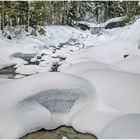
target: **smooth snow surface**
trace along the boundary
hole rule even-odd
[[[89,62],[87,62],[77,63],[72,65],[66,66],[68,67],[64,67],[64,70],[61,66],[60,69],[61,67],[61,72],[69,73],[72,74],[76,74],[74,75],[84,72],[91,70],[89,71],[98,70],[102,70],[107,69],[110,70],[110,69],[114,70],[112,69],[117,70],[122,70],[120,69],[115,67],[107,64],[97,62],[93,61]]]
[[[139,66],[140,59],[140,55],[133,55],[129,57],[128,57],[124,60],[119,63],[118,62],[118,67],[119,67],[129,72],[138,73],[140,74],[140,64]]]
[[[23,66],[22,66],[18,68],[17,68],[15,72],[21,74],[27,75],[39,73],[43,72],[47,72],[51,70],[51,68],[49,67],[43,67],[36,65],[25,65]]]
[[[140,138],[140,115],[138,114],[132,114],[130,115],[125,115],[116,119],[110,123],[107,127],[108,128],[105,128],[101,134],[102,135],[98,138],[111,139],[109,138],[114,139],[135,139],[133,138],[138,139]]]

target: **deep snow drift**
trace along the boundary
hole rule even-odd
[[[75,114],[85,106],[95,99],[95,93],[94,89],[90,83],[86,80],[79,77],[66,74],[58,73],[49,73],[27,77],[19,80],[15,80],[6,84],[0,85],[1,96],[0,101],[0,120],[1,124],[0,129],[0,138],[18,138],[23,136],[27,133],[32,132],[38,130],[42,128],[47,129],[52,129],[64,124],[68,125],[71,117]],[[11,88],[15,86],[16,84],[17,88]],[[7,87],[11,89],[7,91]],[[7,132],[8,128],[11,130]],[[7,99],[11,99],[8,101],[7,103]]]
[[[125,115],[121,117],[119,117],[108,125],[107,128],[105,128],[101,134],[100,139],[104,138],[105,139],[129,139],[127,138],[132,139],[139,139],[140,137],[140,115],[138,114],[132,114],[128,115]],[[120,135],[117,134],[122,134]]]
[[[43,128],[48,129],[53,129],[61,125],[70,125],[80,132],[87,132],[95,135],[99,138],[140,138],[139,128],[140,116],[140,104],[139,100],[140,96],[140,71],[139,63],[140,55],[139,51],[140,31],[140,18],[134,24],[121,28],[117,28],[109,30],[104,30],[107,32],[99,36],[92,36],[89,32],[85,32],[69,27],[58,26],[52,27],[48,27],[48,40],[44,37],[34,38],[30,36],[29,38],[23,37],[17,45],[18,40],[9,41],[1,40],[2,47],[0,49],[4,52],[0,57],[0,67],[8,66],[15,63],[15,79],[9,79],[2,77],[0,81],[0,138],[19,138],[26,134]],[[48,72],[51,71],[56,71],[56,69],[60,72]],[[10,47],[10,43],[16,45]],[[45,44],[49,44],[48,46],[42,47]],[[30,52],[31,58],[27,57]],[[6,131],[11,128],[11,131]],[[31,44],[31,38],[33,42]],[[23,46],[23,41],[25,41]]]

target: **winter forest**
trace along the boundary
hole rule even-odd
[[[39,30],[43,35],[44,33],[43,28],[41,28],[42,26],[51,25],[66,25],[73,26],[79,21],[87,21],[97,23],[101,23],[106,21],[111,18],[125,16],[127,16],[127,21],[130,21],[135,15],[139,15],[140,13],[139,4],[138,6],[138,1],[121,1],[123,2],[117,1],[0,1],[1,24],[1,30],[4,31],[5,27],[9,28],[11,27],[24,26],[20,28],[22,28],[27,31],[29,30],[29,27],[31,27],[35,30]],[[34,30],[32,34],[35,34]]]
[[[140,1],[85,1],[34,1],[0,1],[0,138],[5,139],[94,139],[140,139],[140,47]]]

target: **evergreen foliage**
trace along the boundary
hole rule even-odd
[[[68,25],[72,26],[76,23],[75,22],[83,20],[87,21],[93,19],[94,19],[94,22],[99,22],[97,23],[103,22],[113,17],[126,16],[129,22],[131,20],[136,16],[140,16],[140,8],[138,4],[138,1],[122,1],[124,2],[118,1],[0,1],[0,25],[2,32],[7,26],[11,27],[11,26],[16,28],[17,26],[22,25],[22,29],[24,26],[24,30],[29,31],[29,27],[33,28],[32,34],[36,35],[37,30],[38,31],[42,34],[45,34],[45,31],[42,30],[44,29],[39,27],[41,27],[52,24],[59,25]]]

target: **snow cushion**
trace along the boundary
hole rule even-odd
[[[52,72],[54,73],[47,73],[31,76],[16,80],[0,85],[0,92],[1,90],[0,99],[0,138],[19,138],[28,133],[38,130],[42,128],[48,129],[52,129],[69,122],[72,116],[82,108],[87,105],[92,98],[95,98],[95,92],[93,87],[88,81],[76,76],[71,75],[62,73],[58,73]],[[64,119],[62,116],[66,114],[70,115]],[[58,118],[56,114],[60,114]]]
[[[76,64],[71,65],[66,67],[61,70],[61,72],[63,72],[73,74],[75,75],[79,73],[88,71],[91,70],[89,71],[95,70],[99,70],[110,69],[114,70],[112,69],[116,70],[120,70],[121,69],[117,68],[114,66],[107,64],[94,61],[90,62],[84,62]]]
[[[109,125],[106,126],[102,132],[99,137],[101,139],[139,139],[140,137],[140,114],[129,114],[127,115],[126,115],[119,117],[116,119],[110,122]]]
[[[126,71],[132,72],[135,73],[139,73],[140,75],[140,64],[139,66],[140,59],[140,55],[132,55],[128,57],[119,63],[118,62],[118,67],[119,67],[125,70]]]
[[[138,74],[131,73],[125,72],[120,69],[104,64],[92,62],[88,63],[81,63],[67,67],[62,71],[64,72],[76,75],[78,75],[81,77],[86,79],[90,82],[91,82],[94,87],[96,91],[97,96],[96,101],[95,101],[87,107],[82,110],[72,118],[71,123],[71,124],[77,131],[84,132],[92,133],[93,134],[100,138],[101,131],[105,128],[107,131],[108,127],[107,128],[108,124],[113,121],[117,118],[119,117],[127,114],[140,113],[140,107],[139,109],[140,104],[139,100],[140,96],[139,92],[140,90],[140,75]],[[106,132],[110,134],[112,132],[117,133],[115,138],[116,138],[118,134],[116,129],[111,131],[111,129],[110,130]],[[133,137],[136,133],[132,131],[131,133]],[[115,127],[113,123],[112,125],[112,129],[116,128]],[[119,138],[124,138],[121,134]],[[122,128],[126,129],[127,127],[126,128],[122,127]]]
[[[22,66],[17,68],[15,72],[20,74],[27,75],[35,74],[43,72],[47,72],[51,70],[51,67],[50,66],[46,67],[42,67],[37,65],[24,65]]]
[[[140,113],[140,107],[139,109],[140,104],[139,100],[140,96],[139,92],[140,90],[140,75],[138,74],[128,73],[119,71],[109,70],[97,70],[99,71],[93,70],[95,71],[88,71],[78,74],[80,75],[86,79],[88,79],[94,86],[96,90],[97,94],[101,100],[110,106],[118,110],[127,112]]]

